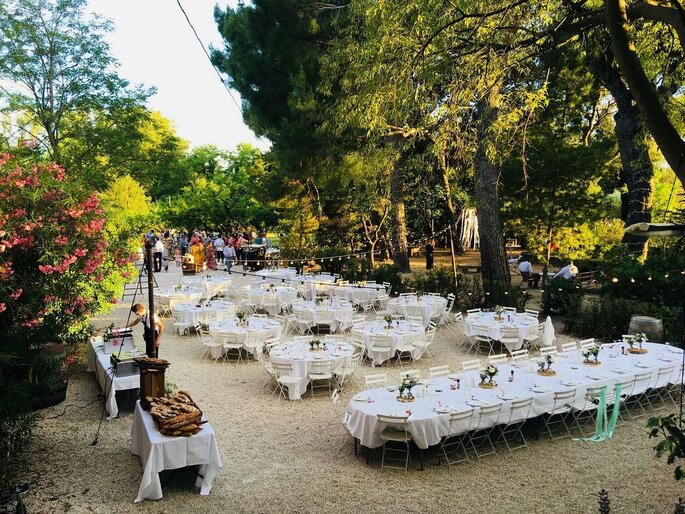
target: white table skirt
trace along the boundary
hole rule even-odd
[[[273,291],[265,288],[255,288],[250,290],[250,301],[254,304],[257,309],[264,310],[264,301],[267,296],[275,295],[276,305],[267,306],[266,310],[268,314],[273,316],[280,313],[282,310],[283,305],[287,304],[297,297],[297,291],[293,288],[285,286],[276,286]]]
[[[235,335],[237,342],[243,344],[248,332],[261,331],[265,332],[265,339],[272,338],[280,338],[282,329],[282,325],[277,320],[266,318],[258,318],[252,317],[248,319],[248,327],[238,325],[237,319],[227,319],[222,322],[209,325],[210,334],[215,341],[219,342],[223,333]],[[213,347],[211,350],[212,357],[216,359],[222,357],[224,352],[223,347]]]
[[[131,453],[140,457],[143,467],[143,474],[135,502],[161,499],[163,495],[158,473],[164,470],[171,470],[200,464],[199,474],[196,483],[201,495],[209,495],[214,478],[223,467],[214,431],[209,423],[202,424],[202,430],[193,436],[185,437],[164,436],[160,433],[151,415],[143,410],[139,401],[136,406],[131,432],[132,439]]]
[[[505,346],[509,352],[522,348],[524,343],[524,339],[534,338],[538,333],[538,320],[528,315],[517,313],[503,313],[504,321],[497,321],[495,318],[496,314],[492,312],[484,312],[480,314],[470,314],[464,318],[464,334],[468,337],[474,336],[476,331],[474,330],[473,325],[485,325],[488,329],[487,335],[492,339],[498,341],[502,338],[501,328],[518,328],[518,344],[510,343],[505,343]]]
[[[367,354],[372,358],[373,366],[379,366],[389,358],[385,353],[371,351],[372,343],[371,345],[370,335],[389,335],[391,349],[389,359],[395,355],[398,346],[403,339],[408,338],[415,340],[424,333],[424,326],[413,322],[402,321],[394,322],[392,329],[386,329],[386,323],[383,321],[372,321],[365,324],[360,328],[353,328],[352,333],[359,336],[363,339],[367,349]],[[412,354],[412,358],[418,358],[420,354],[420,350],[415,350]]]
[[[374,301],[386,293],[385,288],[382,284],[367,284],[363,286],[351,285],[335,286],[331,286],[328,291],[329,296],[337,298],[344,298],[351,302],[354,301],[355,297],[359,295],[360,291],[367,293],[369,300]]]
[[[661,387],[669,383],[679,383],[682,358],[682,350],[658,344],[648,343],[643,346],[650,352],[644,355],[620,355],[620,345],[603,348],[599,356],[601,366],[589,366],[581,363],[582,358],[579,352],[572,353],[565,358],[560,358],[552,366],[558,375],[551,377],[544,377],[537,374],[537,366],[528,360],[515,369],[509,365],[498,366],[500,371],[495,379],[500,385],[494,389],[485,389],[478,387],[478,371],[459,373],[462,388],[452,391],[449,386],[456,382],[448,377],[433,379],[427,388],[427,395],[411,403],[402,403],[395,400],[399,392],[380,388],[363,391],[354,396],[346,408],[349,415],[346,428],[366,447],[373,448],[383,445],[380,436],[382,428],[377,420],[377,414],[399,414],[410,411],[409,430],[417,446],[424,449],[439,443],[441,438],[449,433],[449,414],[438,414],[435,409],[442,407],[449,407],[460,412],[475,408],[466,403],[473,398],[492,404],[502,403],[502,409],[498,418],[492,420],[492,425],[509,422],[512,401],[534,398],[528,418],[533,418],[551,411],[554,405],[553,396],[555,392],[576,389],[575,401],[582,400],[588,387],[607,386],[607,397],[612,398],[613,387],[617,382],[632,378],[637,373],[651,371],[651,381],[640,390],[632,390],[630,394],[642,393],[649,387]],[[656,384],[658,370],[672,366],[674,370],[670,377],[662,383]],[[469,426],[453,427],[451,435],[468,432]],[[511,384],[507,380],[512,368],[515,372],[515,380]],[[540,393],[530,390],[534,385],[548,390]],[[515,395],[515,398],[501,399],[500,395]],[[572,386],[563,384],[570,381],[576,382]],[[415,396],[420,392],[420,388],[414,391]],[[636,367],[636,362],[646,367]],[[522,421],[513,418],[511,422]]]
[[[302,311],[309,311],[311,319],[314,325],[329,325],[331,333],[338,332],[339,322],[335,320],[336,314],[343,311],[347,312],[346,318],[351,320],[353,316],[354,310],[352,304],[348,302],[337,300],[325,300],[318,305],[313,301],[303,301],[293,304],[293,312]]]
[[[289,400],[299,400],[306,391],[310,381],[308,377],[309,372],[312,362],[319,360],[329,360],[333,362],[332,369],[336,368],[342,365],[345,359],[353,355],[354,349],[352,346],[344,343],[326,343],[327,350],[312,352],[309,351],[309,343],[292,342],[279,345],[272,349],[269,356],[270,361],[279,364],[291,364],[293,369],[292,375],[301,379],[297,387],[288,387]]]
[[[173,310],[174,314],[178,314],[183,321],[190,323],[194,325],[198,323],[203,323],[207,324],[216,321],[222,321],[227,318],[234,315],[236,311],[236,305],[228,301],[222,300],[215,300],[201,307],[197,307],[197,303],[182,303],[175,306]]]
[[[426,295],[417,300],[412,297],[401,297],[388,300],[388,311],[392,313],[403,315],[407,315],[406,306],[421,306],[424,327],[428,327],[431,319],[443,314],[447,304],[447,299],[437,296]],[[404,298],[409,298],[408,300]]]
[[[140,388],[140,378],[138,374],[120,377],[114,376],[111,366],[109,354],[105,354],[100,342],[92,341],[87,351],[87,366],[88,371],[95,372],[100,387],[107,396],[105,400],[106,404],[106,410],[109,416],[106,418],[109,420],[118,416],[118,408],[115,395],[117,391],[136,389]]]

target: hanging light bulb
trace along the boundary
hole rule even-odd
[[[614,283],[617,283],[619,281],[618,278],[615,277],[610,280]]]

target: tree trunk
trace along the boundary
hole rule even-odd
[[[630,92],[621,78],[618,70],[612,63],[609,59],[602,57],[593,66],[602,83],[612,95],[617,105],[617,111],[614,117],[615,129],[622,165],[621,177],[627,187],[625,217],[622,210],[622,218],[627,226],[640,222],[650,222],[655,188],[653,166],[649,156],[647,139],[648,133]],[[622,242],[628,244],[633,253],[644,255],[647,250],[647,239],[625,233]]]
[[[392,255],[394,264],[399,267],[401,273],[410,272],[409,252],[408,252],[404,197],[404,171],[402,167],[404,160],[402,156],[392,169],[390,180],[391,180],[390,191],[392,228],[391,232],[392,244]]]
[[[624,78],[653,138],[661,151],[664,157],[679,179],[681,184],[685,184],[685,143],[669,118],[653,85],[645,73],[634,46],[630,41],[628,33],[629,24],[626,9],[626,0],[606,0],[605,7],[606,23],[612,42],[613,53]]]
[[[495,85],[485,98],[480,100],[477,106],[477,134],[478,144],[475,156],[475,188],[474,192],[479,227],[483,286],[486,293],[486,304],[504,304],[508,299],[506,293],[510,286],[510,274],[506,256],[505,243],[499,209],[498,185],[499,167],[493,160],[488,150],[494,139],[492,127],[498,116],[499,100],[499,88]]]
[[[456,229],[456,215],[451,197],[451,187],[449,181],[449,176],[448,172],[447,159],[445,155],[443,155],[441,161],[441,168],[443,183],[445,189],[446,203],[450,226],[448,232],[448,239],[450,248],[450,252],[454,283],[455,287],[458,285],[458,270],[456,262],[455,250],[454,233]]]

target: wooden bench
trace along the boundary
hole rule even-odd
[[[586,272],[580,272],[576,275],[575,280],[580,286],[581,288],[586,289],[593,289],[597,287],[595,276],[596,271],[588,271]]]

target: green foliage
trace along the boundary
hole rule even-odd
[[[0,412],[0,483],[7,484],[19,465],[18,459],[18,455],[29,446],[33,438],[33,432],[38,423],[38,415],[34,413],[20,412]]]
[[[559,314],[566,314],[571,317],[575,317],[580,309],[584,298],[584,292],[576,281],[562,278],[553,278],[549,285],[550,291],[549,300],[550,306],[543,305],[543,310]],[[543,294],[543,299],[548,297]]]
[[[389,294],[397,294],[405,291],[405,290],[401,275],[400,268],[393,264],[387,264],[377,267],[373,272],[372,277],[377,283],[390,282],[390,289]]]
[[[654,448],[657,457],[660,458],[666,454],[668,465],[676,464],[674,471],[674,476],[675,480],[685,479],[685,466],[680,462],[685,462],[685,428],[682,417],[677,414],[669,414],[671,415],[653,417],[648,420],[647,427],[650,428],[649,438],[657,437],[661,439]]]
[[[97,112],[104,114],[115,111],[125,105],[142,105],[150,92],[138,89],[132,91],[125,80],[121,79],[113,69],[117,63],[109,53],[109,49],[103,35],[111,29],[111,25],[95,16],[85,16],[86,0],[11,0],[0,4],[0,77],[10,83],[3,90],[9,103],[9,109],[15,112],[27,113],[45,132],[39,141],[45,145],[52,158],[60,162],[61,139],[69,134],[63,134],[63,122],[70,114]]]

